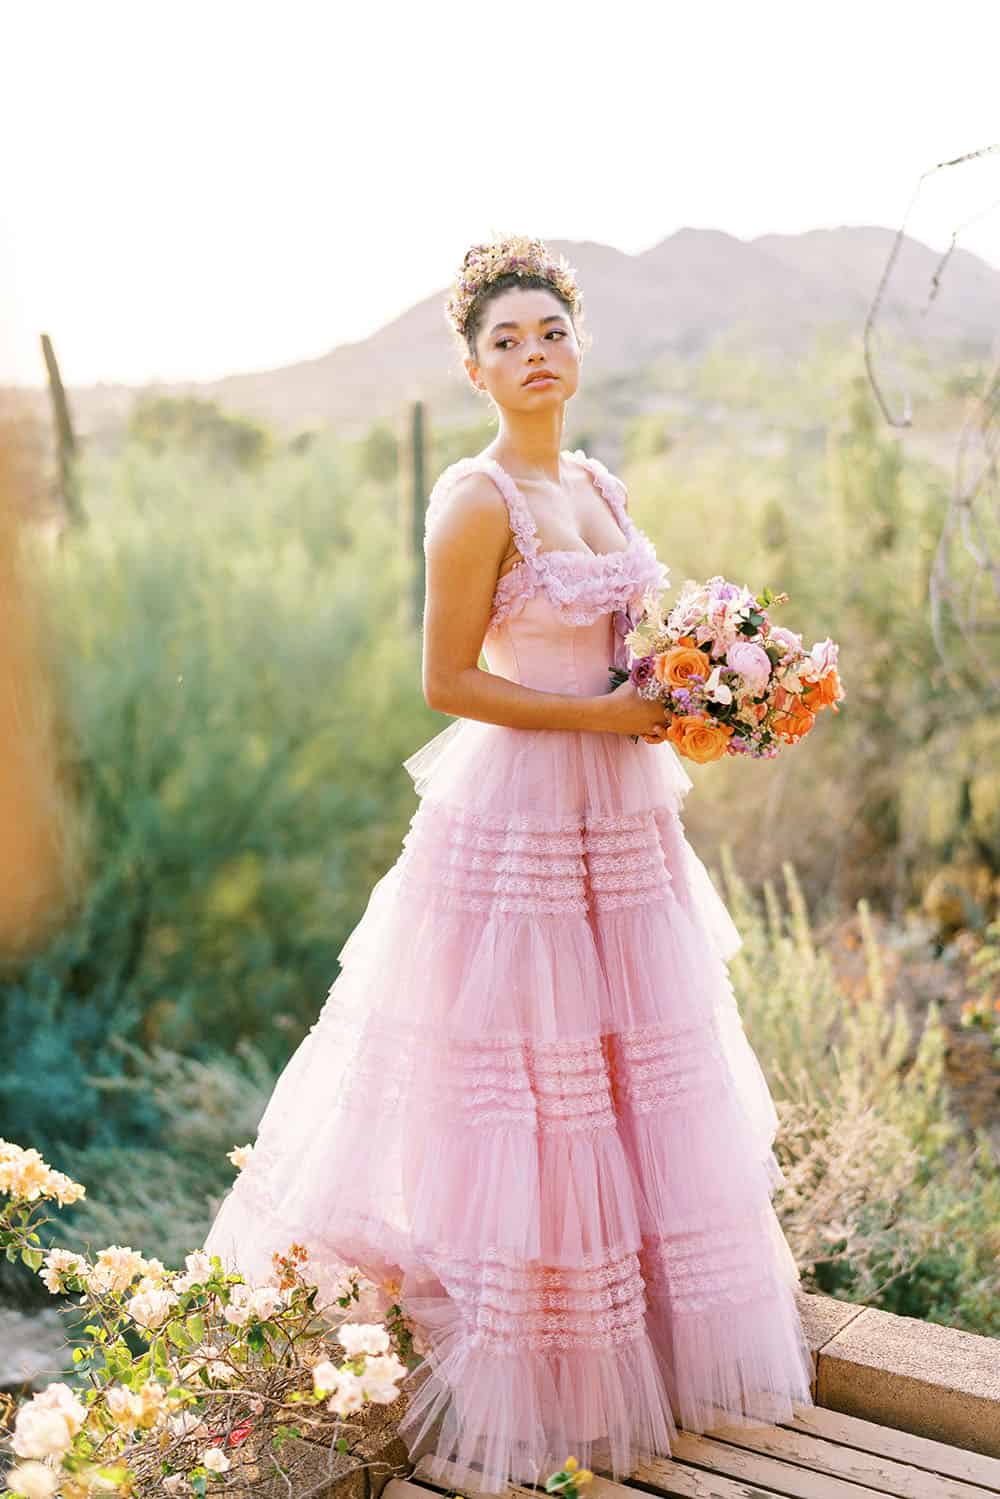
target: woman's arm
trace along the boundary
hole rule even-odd
[[[471,472],[455,482],[425,538],[426,588],[423,630],[422,687],[428,706],[447,714],[519,728],[641,733],[663,719],[662,706],[640,698],[629,682],[599,697],[563,694],[529,688],[480,668],[478,664],[500,568],[510,537],[506,503],[490,478],[481,472]]]

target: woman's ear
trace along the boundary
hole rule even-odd
[[[478,364],[471,356],[467,355],[463,358],[463,364],[466,370],[471,383],[481,392],[485,393],[486,388],[481,377]]]

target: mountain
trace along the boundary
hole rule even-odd
[[[792,235],[768,234],[746,241],[719,230],[684,227],[636,256],[593,241],[550,240],[575,266],[583,293],[585,321],[593,342],[586,355],[588,372],[600,378],[635,372],[667,354],[695,359],[721,341],[793,359],[807,349],[819,329],[840,328],[848,335],[860,334],[895,241],[895,232],[882,226],[844,226]],[[157,393],[196,395],[261,419],[283,432],[330,424],[346,432],[362,432],[375,420],[395,420],[405,403],[419,394],[431,404],[437,420],[472,420],[485,409],[468,387],[459,350],[443,317],[443,287],[365,339],[336,347],[321,357],[280,368],[230,376],[216,381],[159,384]],[[927,317],[924,313],[941,254],[913,238],[905,238],[885,297],[882,328],[888,332],[959,345],[966,354],[988,353],[1000,302],[1000,272],[966,250],[952,252]],[[154,388],[104,384],[68,390],[79,429],[83,434],[113,430],[124,420],[137,393]]]

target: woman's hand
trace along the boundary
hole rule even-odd
[[[665,740],[669,725],[665,716],[665,708],[662,700],[643,698],[630,679],[626,679],[612,691],[597,700],[601,720],[598,727],[606,731],[640,736],[649,743],[660,743]]]

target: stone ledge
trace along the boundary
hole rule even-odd
[[[814,1363],[813,1399],[822,1407],[994,1457],[1000,1457],[1000,1340],[799,1290],[797,1301]]]

